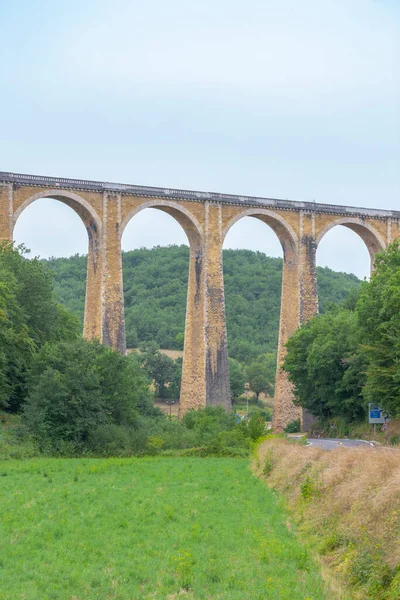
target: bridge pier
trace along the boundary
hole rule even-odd
[[[204,321],[205,307],[204,288],[205,284],[204,251],[202,242],[191,242],[190,247],[190,254],[185,331],[181,389],[180,394],[180,416],[191,409],[203,408],[206,404],[205,359],[205,325]]]
[[[281,309],[275,396],[274,421],[274,430],[281,431],[292,421],[300,419],[302,429],[307,429],[312,422],[312,418],[307,411],[298,407],[294,404],[293,387],[288,378],[286,372],[282,370],[282,365],[286,352],[285,344],[298,327],[318,313],[318,290],[316,272],[316,253],[317,245],[315,237],[315,222],[313,213],[304,214],[302,210],[299,214],[299,237],[295,251],[287,243],[283,245],[284,256],[282,283]]]
[[[205,315],[206,321],[206,388],[207,394],[206,401],[207,405],[223,405],[226,409],[231,408],[231,401],[228,359],[227,336],[226,325],[222,254],[223,244],[222,219],[222,208],[220,204],[213,204],[206,202],[205,210],[206,237],[205,241],[206,255],[206,283],[204,292],[206,305]]]
[[[300,320],[300,287],[299,272],[298,253],[290,253],[285,250],[283,264],[281,306],[279,336],[277,358],[277,368],[275,386],[274,415],[273,427],[275,431],[283,431],[287,424],[297,419],[301,419],[301,408],[294,405],[293,400],[293,387],[288,378],[288,374],[281,368],[286,354],[286,349],[285,344],[298,327]]]
[[[85,223],[88,235],[88,248],[87,271],[83,337],[90,340],[96,339],[101,340],[102,334],[102,267],[103,263],[101,234],[95,222],[89,219]]]
[[[201,240],[191,243],[184,351],[180,406],[181,415],[191,409],[203,408],[207,405],[221,405],[227,408],[231,407],[230,385],[229,378],[222,260],[222,235],[220,206],[205,204],[205,230]]]
[[[126,350],[123,286],[122,271],[121,226],[121,197],[120,193],[104,192],[103,199],[102,254],[102,283],[101,306],[101,342],[125,354]]]
[[[299,228],[300,234],[300,325],[319,313],[318,287],[316,269],[316,259],[317,243],[315,235],[315,215],[312,213],[306,213],[300,212],[300,224]],[[316,419],[305,409],[301,409],[301,427],[302,431],[307,431]]]
[[[12,242],[13,236],[14,219],[13,218],[13,185],[10,183],[0,183],[0,241],[5,241]]]

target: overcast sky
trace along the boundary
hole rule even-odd
[[[39,0],[0,0],[1,97],[0,170],[303,200],[400,210],[400,0],[203,0],[199,3],[180,0],[49,1]],[[15,239],[28,245],[35,254],[60,256],[86,252],[86,234],[76,214],[56,201],[42,200],[27,208],[16,225]],[[318,263],[363,276],[368,273],[368,255],[362,241],[353,233],[339,227],[329,233],[318,251]],[[147,210],[129,224],[123,241],[124,249],[185,242],[185,236],[176,223],[158,211]],[[251,248],[280,256],[281,250],[272,230],[248,218],[231,229],[225,246]]]

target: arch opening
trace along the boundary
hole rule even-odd
[[[86,289],[86,283],[88,275],[88,264],[87,255],[89,245],[96,245],[99,232],[99,219],[92,209],[87,206],[85,201],[74,194],[63,196],[58,191],[57,195],[50,193],[40,193],[26,200],[14,213],[13,241],[18,245],[22,244],[28,249],[27,258],[38,257],[46,260],[49,267],[55,274],[54,291],[56,300],[76,315],[83,326],[85,315]]]
[[[279,215],[265,209],[249,209],[242,212],[232,219],[226,226],[223,232],[224,240],[224,244],[227,235],[232,227],[237,223],[245,219],[245,223],[251,220],[247,221],[247,217],[261,221],[267,225],[273,230],[276,235],[271,246],[276,254],[279,243],[281,247],[283,255],[286,260],[294,260],[297,256],[297,238],[296,234],[290,225]]]
[[[378,234],[371,228],[357,220],[343,220],[335,221],[320,232],[317,238],[317,250],[316,254],[319,303],[320,312],[324,312],[330,302],[342,302],[359,288],[360,281],[370,276],[375,254],[383,249],[384,243]]]
[[[168,369],[168,360],[164,357],[169,357],[169,380],[163,385],[159,381],[155,388],[156,400],[161,408],[168,409],[165,401],[174,401],[177,411],[180,392],[180,384],[185,336],[190,258],[201,246],[200,232],[190,216],[173,206],[157,205],[151,202],[150,206],[146,204],[129,214],[122,224],[122,250],[126,335],[128,351],[139,348],[143,351],[154,352],[158,348]]]
[[[228,347],[231,375],[231,388],[237,372],[243,369],[246,376],[245,395],[250,397],[250,408],[261,404],[272,412],[277,360],[281,309],[283,258],[290,263],[297,260],[297,245],[296,234],[282,218],[268,211],[249,210],[232,220],[224,229],[223,261]],[[237,410],[247,410],[247,397],[245,401],[235,398],[237,392],[232,388]]]
[[[376,253],[382,251],[385,247],[385,242],[377,231],[370,225],[361,219],[355,218],[342,218],[334,221],[326,226],[319,234],[317,238],[317,260],[321,265],[324,261],[329,267],[331,263],[334,269],[353,274],[361,278],[368,277],[372,268]],[[361,240],[364,244],[359,244]]]
[[[340,261],[346,268],[345,272],[353,272],[364,273],[360,266],[359,252],[353,257],[348,248],[354,251],[355,243],[355,238],[344,231],[351,231],[355,233],[357,237],[363,241],[370,258],[370,267],[369,272],[372,268],[376,253],[382,251],[386,246],[385,242],[381,236],[370,224],[359,218],[342,218],[329,223],[319,234],[316,241],[318,250],[322,242],[325,246],[327,240],[333,251],[333,239],[336,243],[336,252],[341,251],[347,253],[347,260]],[[366,277],[370,274],[363,269]],[[336,253],[332,251],[333,256]]]

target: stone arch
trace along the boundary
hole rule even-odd
[[[334,220],[323,228],[318,235],[316,239],[316,243],[317,249],[325,234],[336,226],[340,225],[344,226],[353,231],[362,239],[366,246],[371,259],[371,265],[373,265],[376,253],[382,251],[387,246],[383,238],[375,228],[363,218],[351,217],[343,217]]]
[[[68,190],[52,189],[44,190],[27,198],[16,210],[13,215],[12,227],[14,231],[16,222],[22,213],[29,205],[42,198],[49,198],[57,200],[70,207],[79,216],[85,227],[88,237],[88,253],[85,302],[84,324],[83,333],[85,338],[90,339],[101,339],[101,305],[102,283],[101,252],[102,244],[101,240],[102,228],[101,220],[97,212],[89,202],[77,194]]]
[[[161,199],[153,199],[145,201],[128,212],[121,221],[120,232],[121,239],[128,224],[138,213],[148,208],[157,209],[171,216],[183,229],[188,239],[190,248],[190,256],[188,266],[188,277],[184,342],[184,348],[180,397],[180,407],[181,415],[190,408],[198,408],[206,405],[205,346],[205,283],[206,275],[203,239],[204,229],[196,218],[185,206],[173,201]]]
[[[123,220],[121,224],[121,239],[126,227],[133,217],[141,211],[147,208],[151,208],[160,210],[170,215],[181,225],[187,236],[191,247],[194,246],[199,247],[203,238],[203,229],[199,222],[194,215],[183,206],[173,201],[161,200],[149,200],[130,211]]]
[[[44,198],[49,198],[57,200],[65,204],[74,210],[82,220],[90,236],[89,227],[94,228],[98,233],[101,229],[101,219],[89,202],[80,196],[68,190],[53,189],[40,192],[28,198],[18,207],[13,216],[13,229],[22,212],[31,204],[37,200]]]
[[[223,230],[222,236],[224,241],[228,232],[235,223],[247,216],[256,218],[267,224],[276,234],[281,244],[285,260],[296,260],[297,258],[298,238],[294,230],[288,222],[280,215],[272,211],[254,207],[256,208],[250,208],[241,212],[236,215],[228,222]]]

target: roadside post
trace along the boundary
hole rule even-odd
[[[376,424],[385,424],[388,419],[387,413],[374,403],[369,403],[369,423],[374,425],[374,436],[376,433]]]
[[[167,399],[166,402],[166,403],[169,407],[169,419],[171,422],[172,418],[172,405],[176,404],[174,400]]]

